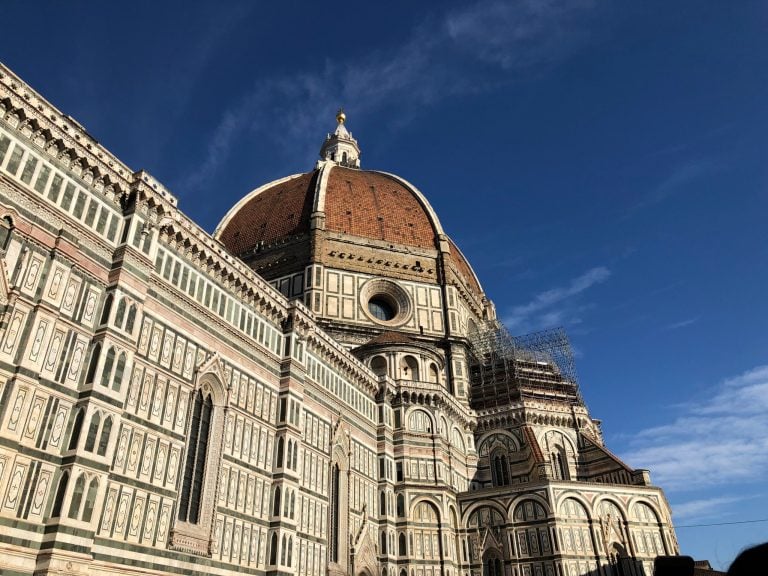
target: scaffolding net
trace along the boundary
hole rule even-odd
[[[580,396],[571,346],[564,329],[560,328],[532,333],[522,336],[513,336],[499,321],[489,321],[470,334],[470,355],[469,359],[471,387],[470,403],[474,409],[481,410],[502,407],[526,398],[537,399],[557,400],[571,404],[581,404],[582,400]]]

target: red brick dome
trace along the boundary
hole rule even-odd
[[[327,164],[311,172],[292,176],[270,183],[255,190],[233,207],[218,226],[215,235],[231,253],[239,256],[247,253],[261,244],[267,244],[310,232],[312,214],[324,214],[324,227],[326,231],[399,245],[423,248],[437,248],[441,226],[428,202],[415,188],[400,178],[389,174]]]
[[[415,186],[394,174],[360,169],[360,147],[345,125],[346,115],[339,111],[336,132],[327,135],[320,151],[320,159],[315,170],[273,181],[253,191],[236,204],[223,218],[213,235],[233,254],[241,258],[270,281],[281,277],[281,287],[287,276],[303,273],[309,263],[329,258],[344,259],[346,269],[387,276],[391,273],[396,276],[462,284],[478,298],[482,297],[482,289],[472,269],[458,248],[445,234],[434,211],[425,197]],[[364,251],[372,249],[400,255],[391,259],[384,252],[377,255]],[[337,244],[321,255],[317,251],[319,246],[329,246],[328,242]],[[300,293],[298,285],[294,288],[291,280],[291,295]]]

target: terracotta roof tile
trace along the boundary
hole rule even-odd
[[[240,255],[252,249],[260,242],[269,242],[308,231],[317,171],[300,175],[296,178],[280,183],[263,191],[251,199],[240,208],[220,234],[219,239],[233,254]]]
[[[404,245],[426,248],[434,248],[436,244],[436,233],[429,215],[414,193],[399,182],[383,174],[338,167],[334,167],[330,174],[326,190],[325,209],[327,230]]]

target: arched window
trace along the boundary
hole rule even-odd
[[[279,486],[275,488],[273,503],[273,516],[280,516],[281,490]]]
[[[60,516],[67,487],[69,478],[68,472],[64,472],[59,481],[58,489],[57,489],[51,514],[51,518]]]
[[[133,332],[136,314],[136,305],[131,305],[128,312],[125,329],[126,332],[131,333]]]
[[[97,455],[104,456],[106,453],[109,442],[111,432],[112,424],[112,418],[108,417],[105,421],[100,434],[98,447],[97,450]]]
[[[69,450],[76,448],[79,438],[81,431],[84,418],[84,410],[80,409],[76,414],[74,424],[72,430],[68,447]]]
[[[555,479],[560,480],[568,480],[569,476],[567,464],[567,457],[563,450],[558,447],[551,455],[551,462]]]
[[[380,542],[381,554],[387,555],[387,536],[386,531],[382,531],[380,535]]]
[[[100,382],[102,386],[108,386],[110,381],[111,374],[115,359],[115,351],[113,347],[109,347],[106,354]]]
[[[376,356],[372,358],[370,363],[371,369],[377,376],[386,375],[387,371],[387,362],[385,358],[381,356]]]
[[[107,323],[112,304],[114,299],[112,294],[109,294],[105,300],[101,317],[100,321],[100,325],[103,325]]]
[[[281,565],[285,565],[286,563],[287,544],[287,540],[286,535],[283,535],[282,540],[281,562]]]
[[[101,418],[100,413],[96,411],[93,415],[91,419],[84,449],[88,452],[93,452],[95,446],[97,434],[100,426]]]
[[[379,514],[381,515],[385,515],[386,513],[386,495],[383,489],[380,493],[380,499]]]
[[[283,512],[283,516],[288,517],[289,517],[290,506],[290,502],[291,498],[290,497],[292,492],[290,489],[286,489],[285,498],[284,508]]]
[[[492,554],[488,554],[485,558],[483,564],[483,576],[503,576],[501,560],[496,556]]]
[[[439,383],[439,372],[437,366],[433,363],[431,363],[429,367],[430,382],[435,383]]]
[[[203,485],[206,458],[213,407],[211,395],[203,396],[202,390],[198,390],[194,402],[187,449],[184,480],[182,486],[179,509],[179,519],[196,525],[199,519],[201,496]]]
[[[94,477],[90,483],[87,493],[82,516],[82,520],[86,522],[90,522],[92,517],[93,511],[95,505],[98,488],[98,480]]]
[[[421,409],[417,409],[409,412],[408,423],[408,427],[415,432],[425,432],[430,433],[432,432],[431,419],[427,412]]]
[[[292,440],[289,440],[287,446],[288,444],[287,456],[285,466],[288,468],[290,468],[292,460],[293,453],[293,449],[294,445]]]
[[[331,531],[329,545],[330,543],[330,558],[332,562],[338,562],[339,558],[340,516],[340,497],[339,493],[340,485],[340,469],[338,463],[334,463],[331,472]]]
[[[491,463],[492,481],[494,486],[505,486],[509,484],[509,468],[506,454],[502,452],[495,452],[491,458]]]
[[[117,392],[119,392],[121,387],[125,369],[126,361],[126,356],[124,352],[121,352],[118,358],[112,383],[112,389]]]
[[[101,344],[99,343],[94,346],[92,350],[89,366],[86,374],[86,378],[85,382],[89,383],[93,382],[101,350]]]
[[[398,554],[401,556],[407,556],[406,538],[405,534],[401,532],[398,539]]]
[[[290,509],[290,518],[294,519],[295,517],[295,492],[291,492]]]
[[[286,565],[289,567],[292,565],[292,538],[291,536],[288,540],[288,544],[287,561]]]
[[[402,518],[405,514],[404,497],[402,494],[398,494],[397,499],[397,516]]]
[[[278,543],[277,534],[273,533],[271,540],[270,547],[270,559],[269,561],[270,565],[275,565],[277,561],[277,553]]]
[[[294,447],[292,460],[291,467],[293,470],[297,470],[297,465],[298,447],[298,443],[294,443]]]
[[[10,216],[6,216],[0,219],[0,249],[6,250],[9,244],[11,239],[14,226],[13,222]]]
[[[402,361],[401,366],[402,378],[406,380],[411,380],[415,381],[419,380],[419,373],[418,362],[415,357],[411,356],[405,356]]]
[[[85,488],[85,475],[81,474],[77,480],[73,491],[68,514],[68,518],[77,519]]]
[[[122,327],[123,322],[125,313],[126,303],[123,297],[118,304],[114,322],[115,326]]]
[[[279,438],[277,444],[276,452],[275,467],[282,467],[283,465],[284,442],[283,438]]]

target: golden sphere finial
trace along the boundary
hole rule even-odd
[[[340,125],[344,123],[346,119],[346,115],[343,110],[343,108],[340,108],[337,113],[336,117],[337,121]]]

